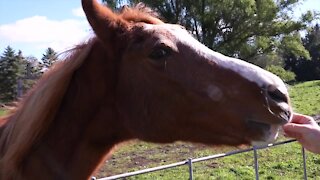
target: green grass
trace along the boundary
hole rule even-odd
[[[6,110],[2,109],[0,109],[0,116],[4,116],[7,112]]]
[[[239,149],[232,147],[209,147],[202,145],[197,145],[180,142],[162,145],[142,142],[138,141],[134,141],[129,143],[120,146],[120,147],[97,173],[96,177],[103,177],[163,165],[185,160],[189,158],[196,158],[214,154],[227,152]],[[259,159],[259,171],[260,179],[273,180],[282,180],[303,179],[303,168],[301,150],[301,146],[297,143],[292,143],[258,151]],[[253,163],[253,152],[249,152],[223,158],[196,163],[193,170],[195,179],[231,180],[238,179],[250,180],[255,178]],[[289,87],[290,95],[292,99],[292,103],[295,111],[309,115],[320,114],[320,81],[312,81],[294,85]],[[175,179],[188,179],[188,166],[181,166],[183,167],[174,168],[127,178],[128,179],[137,179],[141,180],[154,179],[168,180]],[[308,179],[320,179],[320,156],[307,152]],[[286,139],[282,136],[279,141]],[[239,147],[241,149],[247,147]]]
[[[185,160],[191,157],[196,158],[238,149],[236,148],[206,148],[201,145],[193,145],[180,142],[169,145],[159,145],[141,142],[137,142],[127,145],[122,149],[116,152],[101,169],[96,177],[103,177],[153,167]],[[259,161],[259,171],[260,179],[279,179],[284,180],[299,179],[303,179],[303,165],[301,147],[298,143],[292,143],[258,151]],[[218,159],[195,163],[193,169],[195,179],[244,179],[254,179],[255,175],[253,165],[253,152],[248,152]],[[145,180],[150,179],[188,179],[188,166],[179,167],[136,176],[127,179],[141,179]],[[309,179],[320,179],[320,156],[315,154],[307,153],[308,175]]]
[[[311,81],[295,85],[290,88],[289,87],[290,96],[292,99],[292,103],[295,111],[305,114],[313,115],[318,114],[320,114],[320,80],[316,81]]]

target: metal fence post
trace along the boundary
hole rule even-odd
[[[257,148],[255,147],[253,147],[254,157],[254,161],[255,175],[255,179],[258,180],[259,180],[259,168],[258,159]]]
[[[305,148],[302,147],[302,150],[303,164],[304,176],[304,180],[307,180],[307,172],[306,161],[306,157]]]
[[[192,160],[190,157],[188,160],[189,174],[189,180],[193,180],[193,167]]]

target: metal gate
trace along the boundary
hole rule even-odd
[[[248,152],[253,152],[254,164],[255,180],[259,180],[259,171],[258,150],[264,149],[294,142],[296,142],[296,140],[294,139],[267,145],[265,146],[258,146],[250,148],[243,150],[232,151],[230,152],[203,157],[194,159],[188,159],[184,161],[174,163],[166,165],[141,170],[117,175],[107,177],[98,179],[99,180],[110,180],[124,178],[137,175],[153,172],[168,169],[177,167],[182,166],[188,166],[189,180],[193,180],[193,164],[199,162],[216,159],[233,155]],[[307,180],[307,174],[306,155],[305,150],[302,146],[301,151],[302,151],[303,169],[303,176],[304,180]],[[320,115],[314,116],[315,120],[316,119],[319,124],[320,116]],[[92,180],[96,180],[96,178],[92,176]]]
[[[279,142],[274,144],[270,144],[265,146],[258,146],[243,150],[232,151],[230,152],[203,157],[194,159],[190,159],[183,161],[170,164],[141,170],[133,172],[126,173],[112,176],[99,179],[97,180],[110,180],[124,178],[137,175],[153,172],[168,169],[177,167],[182,166],[188,166],[189,172],[188,170],[190,180],[193,180],[193,164],[198,162],[215,159],[242,153],[249,152],[251,151],[253,154],[254,162],[255,180],[259,180],[259,169],[258,154],[258,150],[277,146],[294,142],[296,142],[296,140],[292,139],[293,140],[282,141],[284,142]],[[304,180],[307,180],[307,176],[306,157],[305,150],[306,149],[302,148],[302,157],[301,157],[303,161],[303,169],[304,175],[303,173]],[[96,179],[94,176],[92,179]]]

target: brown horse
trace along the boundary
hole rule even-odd
[[[290,120],[292,114],[285,85],[278,77],[251,64],[213,52],[197,41],[182,26],[164,23],[151,14],[149,9],[138,6],[134,8],[124,8],[118,15],[93,0],[83,0],[82,4],[88,20],[96,35],[93,39],[75,48],[66,59],[55,66],[43,76],[36,86],[24,99],[16,110],[0,121],[1,126],[0,131],[0,179],[88,179],[94,171],[116,144],[128,140],[137,138],[146,141],[162,143],[170,143],[178,140],[202,143],[210,145],[232,145],[262,143],[269,143],[275,139],[279,127]]]

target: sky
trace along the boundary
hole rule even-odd
[[[0,0],[0,52],[1,54],[9,44],[14,50],[22,50],[24,56],[29,56],[31,55],[41,59],[42,55],[49,46],[58,52],[62,52],[87,39],[92,33],[81,8],[81,0],[56,0],[52,1],[44,0]],[[320,0],[306,0],[295,10],[295,14],[299,14],[308,10],[315,10],[320,11]]]
[[[33,55],[39,59],[48,47],[51,47],[58,52],[61,52],[71,48],[75,45],[87,39],[91,32],[83,12],[81,8],[81,4],[80,0],[56,0],[52,1],[42,0],[0,0],[0,52],[2,53],[9,44],[15,50],[21,50],[25,56]]]

